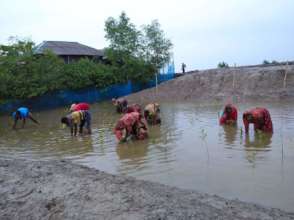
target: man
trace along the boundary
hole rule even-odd
[[[117,107],[116,108],[117,113],[125,113],[127,109],[128,103],[128,101],[126,99],[122,98],[117,99],[113,98],[112,101],[113,105]]]
[[[142,140],[148,137],[148,130],[147,125],[141,115],[137,112],[130,112],[132,113],[127,113],[121,117],[117,123],[114,129],[114,132],[118,140],[122,142],[128,140],[128,138],[134,137],[137,139]]]
[[[182,63],[182,73],[185,74],[185,72],[186,64],[184,63]]]
[[[237,109],[234,105],[230,104],[227,104],[224,109],[223,113],[219,121],[220,125],[228,124],[233,125],[235,125],[237,122]]]
[[[24,128],[25,123],[27,118],[28,118],[34,122],[34,123],[39,124],[39,122],[35,119],[33,118],[32,114],[29,110],[29,109],[25,107],[21,107],[19,108],[14,112],[13,112],[12,116],[14,120],[13,129],[16,129],[16,125],[18,120],[22,120],[23,121],[22,128]]]
[[[78,111],[82,110],[87,111],[90,109],[90,105],[87,103],[81,103],[75,102],[71,105],[70,110],[70,112]]]
[[[83,132],[83,127],[86,126],[89,135],[90,133],[91,135],[91,115],[89,111],[74,111],[66,116],[61,118],[61,122],[70,128],[70,131],[72,136],[76,136],[77,134],[78,125],[79,127],[79,133],[82,134]]]
[[[161,122],[160,116],[159,115],[160,111],[160,107],[158,103],[151,103],[147,105],[146,105],[144,109],[144,116],[147,122],[152,125],[160,124]]]
[[[254,129],[255,131],[260,130],[264,132],[273,133],[273,127],[269,111],[267,109],[263,108],[255,108],[245,112],[243,115],[243,121],[245,129],[245,132],[248,133],[249,131],[249,124],[252,123],[254,124]]]

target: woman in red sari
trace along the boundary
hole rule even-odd
[[[249,131],[249,124],[252,123],[254,124],[254,129],[255,131],[260,130],[264,132],[273,133],[273,127],[269,111],[267,109],[263,108],[255,108],[245,112],[243,115],[243,121],[245,128],[245,132],[248,133]]]
[[[116,136],[119,141],[125,141],[130,137],[132,136],[140,140],[147,138],[148,134],[147,124],[146,123],[143,117],[137,112],[130,112],[132,113],[127,113],[121,117],[117,123],[114,129],[114,132]]]
[[[238,113],[237,112],[237,108],[235,106],[231,104],[227,104],[224,109],[223,113],[219,121],[220,125],[229,124],[236,124],[237,122],[237,117]]]

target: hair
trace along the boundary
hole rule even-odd
[[[69,121],[68,123],[68,118],[66,117],[62,117],[61,119],[61,123],[68,125]]]
[[[229,105],[228,104],[225,108],[225,112],[232,112],[232,107]]]

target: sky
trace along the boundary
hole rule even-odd
[[[246,65],[262,63],[265,59],[270,61],[274,60],[279,61],[294,60],[294,0],[171,0],[167,1],[153,0],[144,1],[136,0],[108,0],[104,1],[90,0],[0,0],[0,44],[7,44],[9,36],[17,36],[21,38],[29,38],[38,44],[45,40],[76,41],[99,49],[107,47],[109,43],[105,40],[104,23],[108,17],[118,18],[121,12],[125,11],[130,20],[138,27],[145,24],[150,24],[152,20],[157,19],[166,35],[173,43],[173,55],[176,71],[180,71],[182,61],[187,65],[187,71],[199,69],[215,68],[219,62],[224,61],[231,65]]]

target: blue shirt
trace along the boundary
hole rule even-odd
[[[29,115],[29,109],[25,107],[21,107],[16,110],[20,112],[20,115],[21,119],[27,118]],[[12,117],[13,115],[14,120],[15,119],[16,113],[17,112],[13,112]]]

